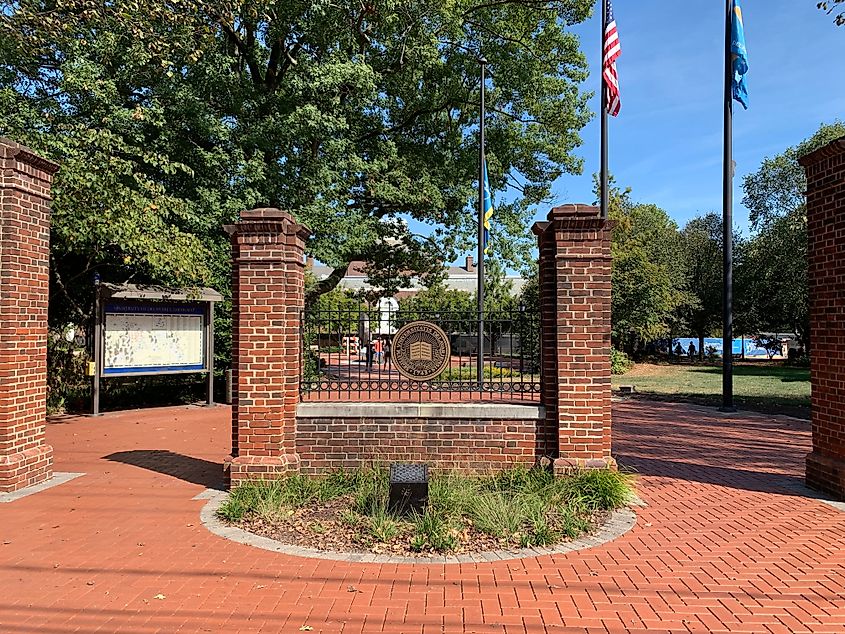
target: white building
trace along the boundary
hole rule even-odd
[[[477,269],[472,256],[467,256],[463,266],[451,266],[447,268],[446,276],[443,282],[445,288],[474,293],[477,287]],[[365,266],[364,262],[353,262],[349,265],[346,275],[340,283],[339,287],[354,291],[374,289],[368,284],[366,274],[364,270]],[[310,257],[307,266],[318,280],[326,279],[333,270],[329,267],[315,263]],[[396,296],[401,297],[412,295],[424,289],[418,278],[414,277],[407,288],[400,289]],[[522,277],[516,274],[506,274],[506,280],[512,282],[512,293],[518,294],[526,282]]]

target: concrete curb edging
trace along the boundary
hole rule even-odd
[[[38,484],[26,487],[13,492],[4,493],[0,494],[0,503],[10,503],[19,499],[29,496],[65,483],[78,477],[86,475],[85,473],[67,472],[54,472],[51,478]]]
[[[218,536],[238,543],[288,555],[354,563],[439,565],[448,564],[473,564],[522,559],[557,554],[565,554],[595,547],[617,539],[632,529],[636,522],[636,513],[630,508],[624,508],[613,512],[609,520],[594,534],[552,547],[489,551],[469,554],[428,557],[413,557],[367,553],[325,551],[288,544],[266,537],[257,535],[236,527],[227,525],[217,517],[217,511],[228,497],[228,493],[209,489],[198,499],[209,499],[200,512],[200,520],[209,531]]]

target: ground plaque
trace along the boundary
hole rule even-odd
[[[444,331],[434,324],[424,321],[415,321],[404,326],[397,332],[393,339],[391,357],[395,367],[403,376],[412,380],[423,381],[430,380],[438,376],[446,369],[449,364],[451,352],[449,340]]]

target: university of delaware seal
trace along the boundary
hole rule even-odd
[[[451,353],[449,339],[442,329],[432,323],[424,321],[415,321],[404,326],[395,334],[391,348],[391,358],[395,367],[403,377],[418,381],[426,381],[437,377],[448,367]]]

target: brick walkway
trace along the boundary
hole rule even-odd
[[[845,513],[800,494],[803,459],[810,445],[807,423],[749,415],[726,418],[703,409],[659,403],[627,403],[615,405],[616,454],[621,462],[640,471],[640,493],[650,506],[638,510],[638,525],[622,538],[605,546],[573,554],[482,565],[439,566],[365,565],[295,558],[238,545],[213,536],[200,525],[197,514],[204,502],[190,499],[219,481],[220,463],[227,447],[229,410],[177,408],[57,420],[47,428],[59,471],[85,471],[87,476],[0,507],[0,632],[298,632],[308,625],[316,632],[490,633],[741,632],[845,632]]]

